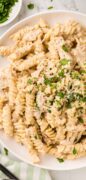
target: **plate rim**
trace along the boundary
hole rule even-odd
[[[5,145],[4,141],[3,143],[1,139],[0,138],[0,143],[3,147],[4,149],[4,147],[8,149],[8,150],[11,154],[11,155],[15,156],[13,157],[17,159],[17,161],[22,161],[24,163],[31,165],[31,166],[36,167],[47,170],[60,171],[68,171],[75,170],[79,169],[84,168],[86,167],[86,165],[82,166],[84,165],[79,165],[76,167],[74,169],[72,165],[72,168],[69,168],[67,165],[67,167],[62,169],[61,167],[57,169],[57,168],[48,167],[45,165],[36,164],[32,162],[27,162],[29,161],[25,159],[24,161],[23,157],[18,154],[17,154],[13,151],[6,145]]]
[[[25,21],[29,20],[30,19],[35,17],[36,16],[46,14],[60,13],[70,13],[71,14],[72,13],[78,15],[85,16],[86,18],[86,14],[81,12],[74,11],[70,10],[52,10],[50,11],[46,10],[44,11],[35,13],[35,14],[28,16],[25,18],[24,18],[13,25],[11,26],[13,27],[11,27],[5,32],[0,36],[0,40],[10,31],[12,30],[19,25]]]
[[[61,13],[66,13],[78,15],[86,17],[86,14],[85,13],[75,12],[77,11],[62,10],[52,10],[50,11],[46,10],[48,11],[38,12],[32,15],[27,17],[16,23],[11,27],[4,33],[2,33],[4,34],[0,36],[0,42],[8,33],[16,28],[24,22],[29,20],[37,16],[45,14]],[[54,169],[51,167],[47,167],[47,165],[34,164],[31,162],[26,161],[26,158],[24,161],[23,157],[22,157],[18,154],[17,154],[13,151],[6,145],[5,145],[4,141],[3,143],[1,139],[0,138],[0,143],[1,145],[6,147],[11,153],[12,154],[20,160],[24,162],[33,166],[49,170],[63,171],[72,170],[78,169],[86,167],[86,165],[81,164],[80,166],[80,164],[73,168],[73,166],[71,167],[67,167],[63,169],[61,168],[57,168],[59,169],[55,168]]]

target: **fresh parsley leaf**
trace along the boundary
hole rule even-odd
[[[80,79],[80,75],[78,71],[73,71],[71,74],[72,78],[75,79]]]
[[[65,94],[64,93],[60,91],[60,92],[57,93],[57,96],[61,97],[59,98],[64,98]]]
[[[4,152],[7,157],[8,154],[8,149],[6,148],[4,148]]]
[[[63,64],[63,66],[68,64],[69,60],[64,58],[64,60],[63,58],[60,62],[62,66]]]
[[[51,89],[56,89],[57,86],[56,83],[52,83],[51,85]]]
[[[72,109],[71,102],[69,100],[66,102],[66,108],[70,109],[71,107]]]
[[[45,75],[44,78],[44,84],[47,85],[51,85],[51,83],[52,83],[50,78],[47,78]]]
[[[3,13],[4,9],[4,4],[2,3],[0,3],[0,13]]]
[[[83,95],[79,93],[76,93],[75,95],[77,100],[82,101],[83,101]]]
[[[54,8],[52,7],[54,6],[49,6],[48,8],[49,10]]]
[[[48,112],[51,113],[51,111],[52,110],[48,109]]]
[[[64,70],[61,70],[58,74],[59,76],[63,78],[64,76]]]
[[[84,123],[84,122],[82,118],[83,117],[78,117],[78,119],[80,123]]]
[[[57,158],[57,160],[61,163],[65,162],[63,161],[65,160],[61,158]]]
[[[30,79],[28,79],[27,83],[30,84],[32,84],[32,80]]]
[[[65,52],[68,52],[69,51],[68,47],[64,44],[63,43],[62,48]]]
[[[86,102],[86,97],[83,97],[82,100],[84,102]]]
[[[60,101],[56,100],[56,104],[59,109],[61,106],[61,105]]]
[[[75,97],[74,93],[70,93],[67,95],[67,99],[71,102],[74,102],[75,101]]]
[[[86,74],[86,70],[80,70],[81,75],[82,74]]]
[[[73,152],[74,155],[78,154],[77,153],[77,151],[75,147],[74,147],[72,152]]]
[[[46,85],[50,85],[51,87],[53,82],[54,83],[58,81],[58,77],[54,76],[55,77],[47,78],[44,74],[44,84]]]
[[[34,10],[34,5],[35,4],[31,3],[27,5],[28,9],[32,10],[33,8]]]
[[[66,106],[67,108],[71,108],[72,107],[71,103],[75,101],[75,97],[74,93],[70,93],[68,94],[67,95],[67,99]]]

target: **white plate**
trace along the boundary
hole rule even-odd
[[[7,44],[7,41],[9,44],[9,38],[8,38],[12,33],[16,31],[21,27],[23,27],[28,24],[28,25],[32,25],[38,22],[40,18],[42,18],[48,22],[48,23],[52,25],[56,23],[57,22],[63,22],[67,21],[72,18],[80,22],[81,24],[86,25],[86,15],[79,13],[72,12],[66,11],[53,11],[49,12],[45,12],[34,15],[27,18],[20,22],[15,25],[10,29],[0,38],[0,42],[4,44]],[[47,169],[56,170],[66,170],[75,169],[83,167],[86,167],[86,157],[75,160],[67,160],[63,163],[59,163],[56,159],[48,155],[41,157],[41,163],[36,165],[36,166]],[[35,165],[31,162],[30,157],[27,151],[22,145],[18,144],[12,139],[5,136],[4,133],[0,132],[0,140],[1,144],[8,148],[8,150],[21,160],[29,164]],[[5,66],[6,66],[6,62],[1,60],[0,61],[0,67]]]
[[[12,10],[10,14],[9,15],[8,20],[3,23],[0,23],[0,27],[2,27],[8,25],[10,23],[16,18],[20,11],[22,6],[22,0],[20,0],[16,3],[15,4],[12,8]]]

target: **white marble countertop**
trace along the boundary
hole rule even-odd
[[[72,10],[81,12],[86,13],[86,0],[23,0],[23,5],[20,13],[18,17],[9,25],[2,28],[0,28],[0,35],[1,35],[14,24],[20,20],[37,12],[43,11],[48,9],[49,6],[53,6],[53,9],[62,10]],[[86,179],[86,168],[81,168],[83,169],[68,171],[50,171],[51,177],[52,175],[52,180],[81,180],[81,179],[84,180]],[[30,3],[34,3],[34,8],[33,10],[29,10],[26,5]]]

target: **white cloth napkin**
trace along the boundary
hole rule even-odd
[[[24,163],[20,161],[15,159],[14,156],[12,159],[12,155],[7,151],[7,154],[5,149],[5,151],[3,150],[1,150],[0,159],[0,163],[1,163],[12,172],[21,180],[51,180],[51,178],[47,170],[42,169],[35,167],[32,166]],[[0,171],[0,180],[4,179],[5,178],[7,177]]]

